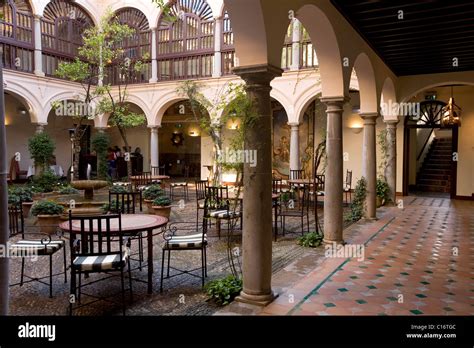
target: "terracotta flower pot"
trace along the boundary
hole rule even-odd
[[[150,214],[154,214],[153,205],[153,200],[150,200],[144,199],[144,203],[145,203],[148,210],[149,215]]]
[[[61,215],[39,215],[37,216],[38,220],[38,224],[40,227],[40,232],[51,235],[57,234],[56,233],[59,223],[61,222]]]
[[[22,202],[22,206],[23,214],[24,218],[25,218],[29,217],[30,211],[32,206],[34,202]]]
[[[154,214],[160,216],[164,217],[168,219],[169,219],[171,211],[171,206],[164,206],[166,207],[160,206],[153,206],[152,209],[154,210]]]

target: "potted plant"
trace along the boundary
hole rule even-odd
[[[54,155],[55,148],[55,144],[51,136],[44,132],[38,133],[29,138],[28,145],[29,152],[31,157],[34,161],[36,169],[36,175],[41,176],[42,172],[46,170],[51,159]]]
[[[60,188],[59,191],[58,191],[60,195],[68,195],[79,194],[80,192],[80,191],[76,189],[71,186],[67,185]]]
[[[161,216],[169,219],[171,211],[171,200],[167,196],[163,194],[154,200],[152,204],[152,208],[154,211],[155,215]]]
[[[385,205],[389,195],[389,187],[385,180],[382,178],[378,178],[376,183],[376,187],[377,207],[380,207],[384,205]]]
[[[8,204],[17,204],[22,203],[23,216],[28,218],[30,210],[33,203],[33,193],[31,189],[27,187],[14,187],[9,189],[8,196]]]
[[[143,199],[145,203],[147,206],[149,212],[152,213],[153,211],[153,201],[159,197],[163,196],[164,194],[164,190],[162,189],[160,185],[152,185],[148,187],[143,191]]]
[[[55,202],[51,201],[39,201],[34,204],[31,210],[32,214],[38,218],[38,222],[40,229],[42,233],[51,234],[49,235],[55,234],[56,230],[61,218],[61,215],[65,209],[60,205]]]

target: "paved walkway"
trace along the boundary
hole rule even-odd
[[[404,201],[405,209],[389,208],[377,222],[358,224],[352,227],[359,230],[354,233],[348,233],[346,240],[354,249],[354,244],[363,245],[362,250],[352,249],[351,252],[363,250],[363,254],[348,254],[337,257],[325,257],[321,264],[306,276],[284,290],[276,301],[259,311],[262,315],[474,315],[474,202],[432,198],[406,197]]]

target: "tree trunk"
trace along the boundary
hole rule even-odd
[[[79,172],[80,168],[80,162],[81,144],[81,140],[84,134],[84,129],[83,131],[80,127],[76,127],[75,132],[75,134],[73,140],[74,152],[73,150],[74,157],[73,164],[74,176],[74,180],[79,180],[80,178]]]
[[[130,152],[130,148],[128,142],[125,129],[121,127],[118,127],[120,133],[123,141],[127,150],[127,152]],[[129,158],[129,161],[127,161],[127,175],[129,179],[132,175],[132,168],[131,155]],[[129,154],[130,156],[130,153]]]

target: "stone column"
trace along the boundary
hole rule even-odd
[[[258,117],[254,125],[245,133],[245,150],[256,152],[256,165],[252,166],[248,163],[244,163],[244,195],[245,199],[243,219],[242,255],[243,259],[243,289],[238,299],[240,301],[260,305],[265,305],[271,302],[275,296],[271,288],[272,266],[272,136],[272,122],[270,98],[270,82],[277,76],[282,74],[282,69],[269,65],[258,65],[260,66],[241,67],[234,69],[235,73],[245,81],[248,95],[253,100],[258,111]]]
[[[45,132],[44,131],[44,129],[47,124],[48,123],[37,123],[36,126],[36,132],[37,134]]]
[[[216,78],[222,76],[222,55],[221,50],[222,52],[223,18],[221,17],[215,19],[214,43],[214,60],[213,73],[212,77]]]
[[[376,182],[377,178],[376,145],[376,121],[379,113],[365,113],[360,115],[364,121],[363,150],[362,157],[363,171],[362,175],[366,179],[367,183],[366,214],[365,218],[372,220],[376,220]]]
[[[397,128],[398,120],[389,120],[385,121],[386,125],[387,135],[387,144],[388,148],[387,159],[387,165],[385,171],[385,177],[388,185],[390,189],[390,197],[391,203],[396,204],[396,194],[397,172]]]
[[[301,24],[296,18],[293,20],[292,47],[292,63],[290,69],[292,71],[296,71],[300,69],[300,53],[301,31]]]
[[[300,168],[299,137],[299,124],[297,123],[288,123],[291,127],[290,153],[290,170],[299,170]]]
[[[157,33],[157,29],[155,28],[151,28],[151,65],[152,69],[151,78],[149,81],[150,83],[154,83],[158,82],[158,70],[157,49],[157,36],[156,38]]]
[[[327,137],[326,141],[327,163],[325,178],[324,218],[324,243],[343,243],[343,130],[342,126],[343,106],[346,101],[344,97],[328,97],[320,100],[327,105]]]
[[[35,15],[34,20],[34,45],[35,49],[34,54],[34,74],[41,77],[45,76],[43,69],[42,58],[42,47],[41,24],[41,16]]]
[[[158,167],[159,165],[159,146],[158,127],[156,126],[150,126],[150,166],[153,167]]]

